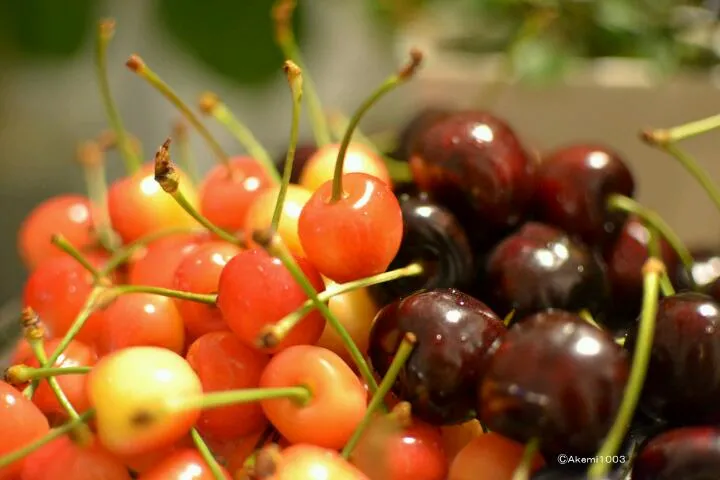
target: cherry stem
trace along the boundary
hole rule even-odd
[[[155,165],[154,170],[154,177],[156,181],[166,193],[170,194],[177,204],[199,223],[209,231],[223,240],[236,245],[242,245],[244,242],[239,238],[215,225],[200,213],[187,199],[179,188],[179,176],[171,161],[169,150],[171,139],[167,138],[163,144],[156,153],[154,161]]]
[[[689,271],[692,267],[694,262],[692,255],[680,238],[672,229],[657,213],[634,200],[628,197],[621,195],[614,194],[609,196],[608,201],[608,205],[610,209],[621,210],[638,216],[645,224],[650,226],[662,235],[678,255],[685,268]]]
[[[187,173],[194,184],[199,184],[201,177],[192,150],[189,137],[187,125],[183,120],[178,120],[173,127],[173,136],[176,138],[179,145],[180,153],[180,164],[182,169]]]
[[[538,450],[540,442],[536,437],[535,439],[530,440],[525,447],[521,460],[519,464],[513,473],[512,480],[528,480],[531,473],[532,461]]]
[[[408,332],[404,336],[390,365],[387,372],[381,382],[369,403],[363,418],[344,447],[341,453],[343,458],[348,459],[375,415],[376,410],[384,404],[385,398],[392,388],[397,378],[412,352],[417,342],[416,336],[412,333]]]
[[[191,437],[198,451],[210,469],[215,480],[225,480],[225,476],[222,471],[222,468],[215,457],[202,437],[196,429],[197,428],[191,428]]]
[[[603,444],[597,454],[600,457],[614,456],[620,447],[627,432],[638,402],[645,379],[649,362],[653,341],[658,304],[659,286],[659,280],[665,267],[662,262],[654,258],[649,258],[643,267],[644,283],[643,305],[639,325],[638,338],[633,357],[630,375],[617,416]],[[608,471],[610,463],[598,462],[590,466],[588,472],[591,479],[601,479]]]
[[[83,366],[61,367],[39,367],[41,368],[32,367],[22,364],[10,366],[6,371],[4,375],[5,381],[14,385],[21,385],[30,381],[42,379],[54,376],[71,375],[86,374],[91,371],[91,367]]]
[[[299,133],[299,125],[303,92],[303,79],[302,72],[296,64],[289,60],[284,63],[284,69],[290,88],[292,96],[292,117],[291,130],[285,165],[284,166],[283,175],[271,222],[271,229],[277,230],[282,214],[288,187],[290,183]]]
[[[78,419],[73,419],[59,427],[52,430],[44,436],[18,449],[0,457],[0,470],[11,464],[24,458],[30,454],[38,450],[47,444],[65,435],[74,430],[78,427],[85,424],[94,415],[95,411],[91,409],[79,415]]]
[[[230,168],[228,156],[217,141],[192,111],[166,83],[153,71],[146,65],[142,58],[137,55],[132,55],[126,62],[127,67],[139,76],[145,80],[175,106],[183,115],[196,129],[205,140],[216,156],[218,161]]]
[[[207,115],[211,116],[225,127],[235,138],[242,147],[247,151],[249,155],[261,165],[274,183],[280,183],[280,177],[268,152],[260,143],[248,127],[245,126],[230,110],[225,104],[221,102],[216,94],[209,92],[205,92],[200,98],[199,105],[202,112]]]
[[[112,252],[117,248],[119,241],[112,228],[107,207],[107,188],[104,152],[100,145],[94,141],[89,141],[81,144],[78,149],[78,160],[83,169],[88,196],[96,213],[93,217],[93,221],[99,241],[105,249]]]
[[[414,263],[406,266],[362,279],[342,284],[334,284],[324,291],[317,294],[318,299],[324,303],[336,296],[349,292],[403,278],[421,275],[424,267],[419,263]],[[258,338],[257,344],[261,348],[272,348],[282,341],[295,326],[315,307],[313,299],[308,299],[296,310],[277,322],[264,328]]]
[[[513,309],[507,314],[503,320],[503,322],[506,327],[509,327],[515,317],[516,311],[517,310]]]
[[[602,330],[602,329],[597,323],[594,319],[592,315],[587,309],[582,309],[578,314],[585,322],[598,329]]]
[[[110,19],[99,22],[96,50],[96,72],[100,87],[103,102],[108,120],[117,138],[118,148],[124,161],[127,172],[131,174],[139,170],[142,164],[140,159],[133,148],[129,140],[111,93],[107,72],[107,48],[115,33],[115,21]]]
[[[422,61],[422,53],[417,50],[411,50],[409,62],[399,71],[391,76],[373,93],[365,100],[351,118],[340,146],[334,172],[332,194],[330,201],[332,203],[339,201],[343,196],[342,180],[344,163],[345,156],[355,129],[367,111],[378,101],[385,95],[412,77],[418,69]]]
[[[338,111],[334,111],[327,114],[330,128],[333,135],[338,141],[342,141],[350,125],[350,119],[340,112]],[[353,133],[353,139],[377,152],[378,150],[376,146],[361,130],[362,129],[356,127]]]
[[[296,5],[296,0],[278,0],[273,7],[272,14],[275,27],[275,34],[276,42],[282,51],[287,60],[292,60],[304,73],[305,90],[307,95],[308,111],[317,147],[321,147],[331,143],[331,135],[319,96],[307,69],[296,41],[292,25],[292,18]]]
[[[20,317],[20,321],[22,328],[23,336],[31,347],[34,339],[42,340],[46,333],[45,327],[36,313],[31,307],[25,307],[22,311]],[[39,380],[33,380],[29,386],[23,391],[23,395],[28,399],[32,399],[35,391],[39,385]],[[48,365],[46,361],[44,365],[41,361],[41,367]],[[48,364],[53,366],[54,360],[53,362]]]
[[[100,272],[90,263],[90,261],[61,234],[54,234],[51,238],[51,243],[69,255],[79,263],[92,275],[93,279],[97,281],[101,276]]]
[[[211,305],[215,305],[218,294],[203,294],[183,291],[154,286],[144,285],[123,285],[110,288],[106,293],[112,298],[120,295],[138,293],[144,293],[173,298]]]
[[[663,261],[660,240],[660,236],[656,229],[649,225],[645,225],[650,235],[648,243],[648,256]],[[663,296],[670,296],[675,294],[675,290],[666,270],[664,270],[661,275],[660,280],[660,289]]]
[[[691,122],[678,126],[666,129],[648,130],[641,133],[642,138],[647,142],[654,145],[661,146],[670,143],[674,143],[699,135],[707,133],[715,129],[720,128],[720,115],[714,115],[703,119]]]
[[[294,386],[290,387],[266,388],[254,388],[212,392],[206,393],[201,396],[182,399],[176,403],[172,403],[170,408],[178,411],[198,409],[209,409],[230,406],[239,404],[256,402],[265,400],[285,398],[297,401],[301,405],[305,405],[311,401],[312,397],[312,393],[308,387],[302,386]]]
[[[318,296],[318,294],[281,239],[276,233],[269,234],[257,231],[253,236],[255,242],[263,247],[271,255],[279,259],[330,325],[337,333],[353,360],[372,394],[376,392],[378,387],[372,372],[362,353],[359,349],[346,329],[329,308]]]

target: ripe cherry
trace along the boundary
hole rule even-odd
[[[135,285],[153,286],[172,289],[174,285],[174,277],[177,267],[185,256],[203,243],[209,240],[209,233],[203,232],[199,233],[176,234],[165,236],[151,242],[134,256],[129,266],[128,282]]]
[[[632,480],[671,480],[678,479],[699,480],[716,478],[720,467],[720,429],[709,427],[695,427],[670,430],[655,437],[642,447],[633,464],[632,475]]]
[[[223,241],[213,241],[204,244],[185,255],[175,271],[173,287],[178,290],[195,293],[212,293],[217,292],[221,272],[232,258],[242,251],[238,246]],[[178,300],[176,304],[191,340],[195,339],[208,332],[226,330],[227,326],[217,306],[204,304],[187,300]]]
[[[473,438],[455,457],[450,467],[448,480],[474,480],[480,478],[486,478],[496,480],[512,480],[516,469],[521,463],[524,450],[524,445],[494,432],[490,432]],[[543,466],[545,462],[541,456],[537,454],[532,458],[531,471],[536,471]]]
[[[173,453],[161,461],[152,468],[141,475],[138,480],[214,480],[216,479],[207,463],[196,449],[183,449]],[[224,477],[228,480],[233,479],[225,469],[221,467],[221,471]]]
[[[361,382],[352,370],[339,356],[324,348],[308,345],[300,345],[285,349],[272,358],[263,372],[260,381],[260,386],[266,388],[305,386],[310,392],[310,400],[304,405],[295,400],[282,398],[262,400],[262,407],[267,417],[277,430],[292,443],[310,443],[317,446],[332,449],[339,449],[346,443],[364,416],[367,406],[367,394]]]
[[[275,473],[263,480],[331,479],[336,480],[370,480],[367,476],[341,457],[336,451],[311,444],[302,443],[291,446],[282,451],[275,467]]]
[[[119,455],[134,455],[171,445],[188,433],[199,417],[200,411],[194,408],[178,410],[174,408],[174,403],[190,397],[199,397],[202,393],[202,384],[190,365],[180,356],[169,350],[156,347],[129,347],[112,353],[102,358],[88,375],[88,390],[91,402],[96,410],[97,432],[102,443],[112,452]]]
[[[706,248],[701,249],[696,249],[691,252],[694,261],[690,272],[686,271],[684,267],[677,262],[674,269],[669,265],[666,267],[675,271],[675,278],[671,277],[674,281],[673,282],[678,290],[696,290],[712,296],[715,300],[720,300],[720,291],[718,279],[720,279],[720,253],[714,249]]]
[[[594,144],[577,144],[560,148],[543,159],[537,171],[535,193],[533,204],[539,220],[558,227],[572,235],[576,235],[590,245],[602,245],[614,239],[624,223],[627,216],[624,212],[608,209],[607,198],[611,193],[632,197],[635,187],[633,177],[626,163],[619,154],[608,147]]]
[[[254,158],[246,156],[238,156],[230,159],[229,164],[217,164],[205,177],[199,193],[200,205],[200,213],[212,223],[220,228],[230,232],[241,231],[245,225],[248,211],[258,195],[262,190],[271,186],[271,181],[264,169]],[[230,176],[228,169],[228,165],[232,172]]]
[[[518,321],[496,347],[480,388],[479,418],[492,431],[524,443],[536,438],[549,458],[562,453],[573,455],[593,454],[608,432],[621,402],[629,372],[629,362],[625,351],[615,343],[611,335],[591,325],[577,315],[559,310],[550,310]]]
[[[396,148],[390,156],[395,159],[403,161],[409,161],[417,143],[424,136],[426,131],[439,121],[451,115],[451,112],[445,108],[431,107],[420,110],[406,124],[399,133]]]
[[[493,342],[504,334],[506,329],[503,323],[484,303],[456,290],[450,289],[439,289],[414,294],[385,307],[378,313],[371,331],[369,354],[373,366],[380,376],[385,375],[405,333],[414,333],[417,341],[394,386],[394,390],[401,400],[410,402],[414,416],[436,425],[459,423],[472,418],[477,400],[475,386],[480,380],[489,358],[487,353]]]
[[[299,184],[313,193],[325,183],[333,179],[335,165],[340,149],[340,144],[332,144],[321,147],[310,157],[302,171]],[[377,178],[392,187],[392,181],[384,160],[370,148],[360,143],[351,143],[346,151],[343,168],[343,173],[364,173]]]
[[[301,306],[307,299],[305,293],[279,259],[271,256],[262,249],[250,249],[240,253],[229,261],[220,275],[217,304],[228,326],[246,345],[255,346],[262,329],[269,324],[275,323]],[[313,310],[277,345],[269,351],[276,352],[293,345],[314,344],[320,337],[325,326],[325,320],[318,311]],[[295,259],[318,293],[324,290],[323,279],[306,260]]]
[[[258,387],[261,374],[268,361],[268,356],[243,344],[230,332],[219,331],[205,334],[193,342],[188,351],[186,358],[201,380],[204,392],[208,392]],[[197,424],[200,433],[215,440],[229,440],[249,434],[262,428],[266,422],[260,405],[256,403],[248,403],[206,410],[202,412]]]
[[[443,446],[445,452],[449,462],[452,462],[456,455],[471,441],[476,437],[484,434],[482,426],[477,419],[473,419],[461,424],[444,426],[440,428]]]
[[[224,458],[226,466],[229,472],[234,473],[242,470],[245,463],[252,454],[254,454],[259,443],[262,439],[266,437],[266,431],[267,425],[257,431],[226,443],[229,448],[215,449],[216,454],[220,453],[220,456]],[[263,443],[262,447],[271,440],[267,438],[267,442]],[[267,435],[267,437],[271,437],[273,435]]]
[[[91,249],[97,245],[97,239],[94,231],[93,216],[93,209],[88,198],[80,195],[73,195],[69,194],[50,198],[33,209],[23,222],[18,233],[18,247],[20,256],[28,269],[32,270],[49,258],[66,255],[51,242],[52,236],[58,234],[66,238],[73,246],[81,251]]]
[[[173,444],[149,450],[142,453],[129,455],[116,455],[117,458],[123,462],[126,467],[136,474],[142,474],[151,469],[156,465],[164,460],[176,452],[183,449],[194,447],[194,443],[190,435],[186,435]]]

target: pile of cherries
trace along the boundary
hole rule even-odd
[[[182,129],[161,145],[151,163],[140,163],[141,147],[124,129],[109,92],[104,56],[113,33],[113,22],[101,22],[98,35],[99,79],[112,131],[82,145],[78,154],[88,180],[88,196],[63,195],[46,200],[28,215],[19,233],[19,251],[30,273],[24,289],[23,334],[0,388],[0,480],[170,479],[334,480],[713,479],[720,477],[720,256],[717,252],[691,253],[659,216],[634,200],[635,180],[620,154],[601,144],[574,144],[540,155],[529,148],[503,119],[484,111],[425,110],[403,129],[394,148],[385,153],[356,129],[361,117],[378,99],[412,77],[423,59],[418,51],[342,125],[328,121],[311,87],[289,28],[292,2],[280,1],[273,12],[294,107],[289,151],[279,171],[262,147],[214,94],[203,94],[199,110],[226,126],[249,154],[228,157],[194,113],[137,55],[127,66],[181,110],[218,157],[217,167],[197,179]],[[678,153],[677,140],[700,132],[699,123],[646,134],[656,146]],[[114,150],[126,161],[127,175],[105,186],[104,157]],[[296,147],[301,106],[307,104],[317,143]],[[717,196],[709,180],[702,185]]]

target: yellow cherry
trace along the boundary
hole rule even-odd
[[[340,146],[339,144],[331,144],[320,148],[310,157],[302,170],[299,184],[314,193],[326,181],[332,180]],[[348,146],[343,165],[343,173],[365,173],[378,178],[391,186],[391,177],[383,159],[369,147],[359,143],[352,143]]]

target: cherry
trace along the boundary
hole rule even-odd
[[[284,398],[262,400],[262,407],[267,417],[277,430],[292,443],[309,443],[322,447],[333,449],[341,448],[348,440],[363,418],[367,407],[367,394],[361,382],[351,369],[338,355],[324,348],[308,345],[290,347],[275,355],[270,361],[263,372],[260,381],[260,387],[268,388],[304,386],[310,391],[310,399],[305,403],[299,403],[295,400]]]
[[[716,478],[720,467],[720,429],[711,427],[696,427],[670,430],[653,438],[640,450],[633,464],[632,475],[633,480],[660,480],[681,479],[694,480],[708,480]]]
[[[296,184],[300,184],[300,177],[306,163],[314,154],[317,150],[317,147],[313,144],[302,144],[297,146],[295,150],[292,170],[290,180],[291,183]],[[282,156],[277,158],[275,162],[279,173],[282,174],[286,160],[286,153],[283,152]]]
[[[483,428],[477,419],[473,419],[460,424],[443,426],[440,429],[442,440],[444,450],[449,461],[452,462],[456,455],[471,441],[476,437],[484,434]]]
[[[175,271],[173,287],[184,292],[201,293],[213,293],[218,291],[219,280],[222,272],[228,262],[242,250],[237,246],[223,241],[212,241],[200,246],[185,255]],[[226,330],[228,326],[223,319],[220,310],[214,305],[208,305],[188,300],[175,300],[179,311],[184,322],[190,339],[195,339],[208,332]]]
[[[18,247],[20,256],[28,269],[32,270],[48,259],[65,254],[50,242],[53,235],[61,234],[72,244],[81,251],[91,249],[97,245],[97,240],[94,229],[93,218],[93,208],[88,198],[80,195],[67,194],[49,198],[33,209],[23,222],[18,233]]]
[[[151,469],[171,455],[180,450],[193,447],[194,445],[190,435],[186,435],[173,444],[149,450],[142,453],[130,455],[116,455],[116,457],[122,461],[126,467],[137,474],[142,474]]]
[[[718,280],[720,277],[720,253],[713,249],[707,248],[692,250],[693,263],[690,272],[683,268],[679,261],[672,265],[668,264],[668,268],[674,267],[675,275],[673,279],[675,284],[679,290],[690,290],[695,289],[699,291],[710,295],[717,300],[720,300],[720,290]]]
[[[692,423],[701,424],[719,422],[720,418],[716,400],[720,394],[720,383],[716,373],[720,367],[720,307],[711,297],[699,293],[684,292],[664,298],[659,303],[655,323],[655,329],[648,367],[641,400],[641,407],[652,415],[680,424]],[[631,351],[635,349],[637,332],[635,328],[630,331],[625,346]]]
[[[332,180],[336,161],[341,148],[341,144],[331,144],[319,148],[307,161],[300,177],[299,184],[311,192],[315,192],[325,183]],[[388,185],[392,185],[392,181],[384,160],[371,148],[360,143],[351,143],[348,147],[344,157],[343,173],[364,173],[376,177]]]
[[[594,144],[576,144],[561,148],[551,153],[544,158],[537,171],[534,204],[538,220],[557,226],[572,235],[576,235],[590,245],[604,245],[615,237],[624,223],[627,216],[625,212],[607,209],[607,197],[613,193],[631,197],[635,189],[634,180],[626,163],[618,153],[605,146]]]
[[[474,480],[480,478],[486,478],[496,480],[511,480],[517,467],[521,464],[524,448],[522,444],[494,432],[490,432],[473,438],[456,456],[450,467],[448,480]],[[544,459],[536,453],[532,458],[531,470],[536,471],[544,465]]]
[[[172,298],[146,293],[130,293],[119,296],[104,310],[102,324],[97,342],[98,351],[102,355],[129,347],[136,346],[153,346],[165,348],[181,355],[185,348],[185,327],[175,302]]]
[[[207,464],[198,451],[193,449],[182,449],[171,454],[153,467],[139,476],[139,480],[216,480],[216,478]],[[231,476],[225,469],[221,467],[221,471],[223,475],[227,480],[231,480]]]
[[[267,356],[243,344],[230,332],[210,332],[194,341],[188,350],[186,358],[202,382],[204,392],[208,392],[258,387],[261,374],[268,361]],[[260,405],[256,403],[247,403],[207,410],[202,413],[198,421],[197,427],[201,434],[216,440],[228,440],[246,435],[262,428],[266,422]]]
[[[225,320],[230,328],[246,345],[255,346],[259,335],[265,326],[278,321],[298,308],[306,301],[308,297],[279,259],[271,256],[262,249],[252,249],[241,252],[231,259],[224,268],[219,279],[217,304]],[[269,351],[276,352],[293,345],[314,344],[321,335],[326,321],[318,311],[314,310],[306,315],[299,325],[288,333],[281,342]],[[307,261],[297,258],[297,262],[304,273],[310,280],[316,291],[324,291],[324,284],[322,278]]]
[[[190,233],[169,235],[161,237],[151,242],[134,256],[129,266],[128,273],[128,283],[138,285],[154,286],[164,288],[173,288],[175,272],[178,266],[186,255],[210,239],[206,231],[196,234]]]
[[[370,480],[367,476],[340,456],[336,451],[311,444],[301,443],[290,446],[282,451],[277,462],[273,467],[274,474],[262,478],[266,480],[331,479],[336,480]]]
[[[390,156],[395,159],[403,161],[409,161],[417,143],[424,136],[426,131],[439,121],[450,116],[452,112],[445,108],[433,107],[429,107],[421,110],[412,117],[401,130],[398,136],[396,148]]]
[[[593,315],[600,314],[607,301],[608,287],[602,260],[594,255],[585,245],[568,237],[565,233],[551,226],[530,222],[498,244],[488,258],[485,282],[491,305],[499,315],[508,315],[513,309],[517,319],[549,307],[576,311],[587,308]]]
[[[479,418],[492,431],[522,442],[538,439],[542,449],[550,458],[562,453],[570,455],[593,454],[609,431],[621,402],[629,373],[629,362],[625,351],[613,341],[612,336],[590,324],[580,317],[569,312],[550,310],[518,321],[496,347],[479,390]]]
[[[376,371],[382,376],[387,372],[393,357],[405,333],[412,333],[417,337],[417,342],[394,386],[394,390],[400,398],[411,403],[414,415],[420,419],[435,424],[447,424],[460,423],[471,418],[477,401],[475,387],[485,369],[488,359],[487,352],[493,342],[502,336],[506,330],[504,324],[483,302],[453,289],[438,289],[414,294],[384,307],[377,315],[370,334],[369,356]]]
[[[262,429],[229,442],[225,443],[229,450],[222,449],[223,453],[221,455],[225,460],[225,464],[229,472],[234,473],[242,470],[249,457],[254,454],[259,446],[263,446],[270,441],[271,435],[267,435],[266,425]],[[213,451],[218,452],[219,449],[215,448]]]

